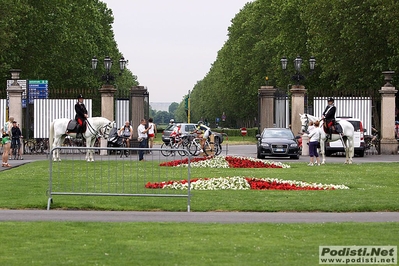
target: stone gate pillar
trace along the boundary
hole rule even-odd
[[[299,132],[301,132],[301,122],[299,114],[301,114],[305,113],[304,103],[305,103],[304,99],[306,92],[305,86],[301,85],[292,85],[291,90],[290,88],[291,96],[291,107],[292,105],[291,114],[291,128],[294,134],[294,135],[298,135]]]
[[[147,89],[143,86],[135,86],[130,89],[131,104],[131,115],[132,119],[131,123],[133,128],[133,139],[137,141],[138,134],[137,129],[140,124],[140,120],[144,118],[148,119],[145,115],[145,98],[148,93]]]
[[[117,90],[113,85],[105,84],[98,90],[101,94],[101,116],[106,118],[110,120],[110,121],[114,121],[114,95]],[[101,139],[101,147],[107,147],[107,140],[102,138]],[[107,155],[107,151],[105,150],[101,150],[100,154],[103,155]]]
[[[381,154],[397,154],[398,150],[398,143],[395,137],[394,127],[395,115],[395,95],[397,91],[393,85],[391,84],[392,78],[395,72],[393,71],[385,71],[381,73],[383,73],[386,84],[379,91],[381,95],[382,99],[381,106],[381,131],[380,150]]]
[[[10,70],[11,74],[11,78],[13,82],[7,89],[9,100],[9,116],[13,116],[15,120],[16,121],[17,121],[20,127],[21,131],[23,126],[22,119],[22,96],[23,90],[19,83],[16,81],[19,79],[19,75],[21,71],[20,69],[12,69]],[[8,118],[5,119],[8,120]]]
[[[260,132],[258,133],[261,133],[264,128],[266,128],[273,127],[274,117],[274,95],[277,89],[272,86],[261,86],[259,90],[258,89],[259,105],[259,128]]]

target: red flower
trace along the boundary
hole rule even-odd
[[[282,166],[274,165],[276,164],[271,164],[267,162],[259,161],[255,161],[248,159],[236,157],[228,156],[226,156],[225,159],[229,164],[230,168],[282,168]]]
[[[251,189],[256,190],[324,190],[323,188],[319,188],[310,186],[301,187],[294,184],[284,183],[282,183],[274,181],[272,182],[254,178],[246,178],[247,181],[250,185]]]

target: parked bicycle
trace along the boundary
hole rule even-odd
[[[366,135],[364,136],[365,146],[366,150],[370,150],[374,149],[379,153],[380,148],[380,144],[379,131],[374,128],[372,128],[372,135]]]
[[[27,154],[47,154],[49,151],[49,140],[46,138],[38,138],[36,139],[31,139],[24,141],[24,153]]]

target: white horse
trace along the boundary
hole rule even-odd
[[[115,126],[115,122],[113,120],[112,122],[107,119],[103,117],[94,117],[92,118],[88,118],[87,121],[86,131],[82,134],[86,141],[86,147],[89,148],[94,146],[95,141],[97,137],[102,137],[106,139],[108,138],[111,129]],[[64,140],[67,135],[72,137],[76,137],[76,133],[67,133],[67,129],[68,123],[72,120],[65,118],[56,119],[51,123],[50,130],[50,137],[49,141],[50,145],[50,150],[54,147],[60,147]],[[90,161],[94,161],[93,154],[93,150],[88,149],[86,155],[85,159],[89,162]],[[61,161],[59,154],[59,149],[55,149],[53,153],[53,161]]]
[[[322,156],[322,164],[325,164],[325,145],[326,141],[332,141],[341,140],[345,149],[346,159],[345,164],[352,164],[352,159],[354,155],[354,129],[353,125],[349,122],[345,120],[336,119],[337,123],[341,126],[342,130],[342,134],[332,134],[331,139],[327,139],[327,135],[323,128],[323,121],[320,121],[321,133],[320,148],[320,152]],[[314,121],[320,120],[314,116],[307,114],[299,114],[301,119],[302,129],[303,132],[307,131],[308,125],[310,121],[316,122]]]

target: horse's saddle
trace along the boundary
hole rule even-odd
[[[339,123],[335,122],[331,127],[331,133],[334,134],[339,134],[343,133],[342,127]],[[329,130],[326,124],[323,128],[324,128],[324,132],[327,134],[330,134]]]
[[[67,126],[66,134],[71,133],[78,133],[78,127],[79,125],[76,120],[72,119],[73,120],[70,120]],[[79,132],[85,132],[86,130],[86,122],[85,123],[84,121],[83,126],[80,130],[79,128]]]

